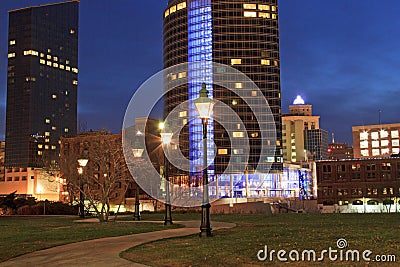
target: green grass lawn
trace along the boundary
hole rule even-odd
[[[257,266],[261,265],[280,266],[285,266],[289,263],[280,263],[275,256],[273,262],[268,261],[260,262],[257,258],[257,252],[267,245],[269,250],[277,250],[283,249],[288,252],[292,250],[300,251],[313,249],[318,253],[325,249],[337,249],[336,241],[340,238],[346,238],[348,246],[344,251],[349,249],[363,251],[367,249],[373,251],[373,256],[380,254],[395,254],[399,263],[400,259],[400,214],[278,214],[276,215],[212,215],[212,220],[232,222],[237,224],[236,228],[215,231],[213,238],[200,238],[196,235],[152,242],[133,248],[121,254],[124,258],[152,266]],[[326,255],[324,262],[295,262],[290,265],[295,266],[365,266],[365,262],[349,262],[341,261],[331,262]],[[399,264],[378,263],[374,262],[370,266],[398,266]],[[179,214],[173,215],[175,220],[185,215]],[[188,214],[191,218],[195,216],[199,219],[200,214]]]
[[[106,223],[78,223],[73,221],[79,218],[73,216],[69,217],[33,216],[25,216],[5,217],[0,216],[0,262],[24,254],[34,251],[69,243],[98,238],[140,233],[144,232],[155,231],[177,227],[178,225],[169,226],[166,228],[163,224],[151,223],[130,223],[120,222],[114,223],[110,222]]]

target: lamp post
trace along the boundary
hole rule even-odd
[[[170,201],[170,193],[169,186],[170,188],[169,179],[169,175],[168,170],[169,170],[167,157],[166,156],[165,150],[163,147],[164,153],[164,167],[165,185],[166,193],[165,210],[164,225],[171,225],[173,224],[172,219],[172,215]],[[167,132],[163,132],[159,135],[161,135],[162,145],[166,146],[170,144],[172,139],[173,133]]]
[[[141,219],[140,211],[139,192],[139,187],[137,181],[136,183],[136,189],[135,200],[135,204],[133,220],[137,220],[140,221]],[[134,158],[141,158],[144,151],[144,149],[142,148],[133,148],[132,150]]]
[[[80,197],[79,214],[80,218],[85,218],[84,205],[84,198],[83,189],[84,191],[83,184],[83,180],[82,182],[83,176],[83,170],[86,166],[89,160],[88,159],[84,157],[81,157],[77,160],[79,165],[78,169],[78,173],[80,176],[80,184],[79,182],[80,190]]]
[[[209,237],[212,236],[212,231],[210,221],[210,208],[211,206],[209,202],[208,181],[207,144],[207,126],[208,120],[211,116],[212,111],[214,104],[213,100],[208,97],[208,93],[206,89],[206,85],[204,82],[200,91],[200,97],[195,100],[194,103],[201,119],[203,128],[203,195],[202,212],[202,216],[200,228],[200,237],[205,236]]]

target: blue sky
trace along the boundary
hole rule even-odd
[[[279,6],[280,31],[282,108],[284,113],[288,112],[288,106],[299,93],[308,104],[313,104],[314,114],[321,116],[321,127],[335,134],[336,142],[351,142],[351,125],[377,124],[380,110],[382,123],[399,123],[400,67],[400,1],[396,0],[374,1],[370,0],[306,0],[304,1],[280,1]],[[79,55],[79,121],[89,129],[106,128],[118,133],[122,126],[124,112],[135,89],[142,83],[162,68],[162,15],[168,1],[154,0],[139,1],[125,0],[81,0],[80,8]],[[0,0],[0,140],[4,139],[5,125],[5,107],[7,67],[7,54],[8,10],[29,6],[54,2],[47,0]]]

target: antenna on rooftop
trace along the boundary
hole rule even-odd
[[[333,132],[332,134],[332,144],[334,144],[335,143],[334,134]]]
[[[379,115],[379,126],[381,123],[381,112],[383,112],[379,109],[378,111]]]

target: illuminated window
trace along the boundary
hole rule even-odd
[[[71,67],[70,66],[66,66],[65,70],[66,69],[68,71],[72,70],[71,69]]]
[[[38,144],[38,148],[41,149],[43,148],[43,145],[42,144]]]
[[[395,154],[399,154],[400,152],[400,148],[392,148],[392,153]]]
[[[46,118],[45,121],[46,124],[50,124],[50,122],[51,122],[49,118]]]
[[[174,13],[175,11],[176,13],[176,6],[172,6],[170,9],[170,14]]]
[[[387,138],[388,136],[389,135],[387,131],[382,129],[380,132],[380,137],[383,138]]]
[[[48,58],[46,59],[52,59],[52,56],[50,55],[45,56]]]
[[[276,14],[272,14],[272,19],[277,19],[277,15]]]
[[[391,137],[394,138],[399,138],[399,131],[397,130],[393,130],[395,131],[391,131]]]
[[[61,64],[59,64],[59,68],[61,69],[65,69],[65,66]]]
[[[237,100],[232,100],[232,105],[234,106],[238,104]]]
[[[55,144],[54,146],[53,144],[51,147],[52,150],[55,150],[56,148]]]
[[[186,72],[182,72],[178,74],[178,78],[185,78],[186,76]]]
[[[52,126],[52,130],[55,131],[56,130],[56,126]]]
[[[49,145],[45,145],[44,149],[45,147],[45,150],[47,150],[49,149]]]
[[[177,79],[177,75],[175,74],[171,74],[171,80],[176,80]]]
[[[243,87],[242,83],[235,83],[235,88],[238,89],[242,89]]]
[[[389,145],[389,140],[381,140],[381,146],[384,147]]]
[[[372,132],[371,134],[371,138],[375,140],[378,139],[379,139],[379,133],[377,132]]]
[[[182,3],[177,4],[177,10],[180,10],[186,8],[186,2],[182,2]]]
[[[281,142],[278,140],[277,139],[276,144],[277,146],[281,146]]]
[[[187,111],[183,111],[179,112],[179,117],[186,117],[187,115]]]
[[[244,132],[233,132],[233,137],[236,138],[243,138],[244,136]]]
[[[380,155],[380,150],[378,149],[373,149],[372,152],[372,156],[376,156]]]
[[[360,148],[368,148],[368,141],[361,141],[360,144]]]
[[[270,18],[270,16],[271,18],[270,13],[259,12],[259,14],[258,12],[259,17],[264,18]]]
[[[360,132],[360,140],[368,140],[368,136],[369,136],[368,132],[364,131],[365,132]]]
[[[367,150],[361,150],[361,156],[369,156],[369,151]]]
[[[372,147],[375,148],[379,147],[380,145],[379,141],[372,141]]]
[[[251,133],[250,135],[253,139],[254,138],[259,136],[259,133],[257,132],[253,132],[255,133]]]
[[[383,148],[385,149],[381,149],[381,153],[382,155],[389,154],[389,148]]]
[[[278,66],[279,64],[277,60],[274,60],[274,66]]]
[[[70,62],[71,61],[67,60],[66,59],[65,64],[69,64]]]
[[[166,18],[169,14],[169,9],[167,9],[164,14],[164,15]]]
[[[77,80],[73,80],[72,83],[74,85],[78,85],[78,81]]]
[[[241,124],[239,122],[237,125],[237,129],[241,129]]]
[[[50,53],[51,53],[51,49],[47,49],[47,52]]]
[[[50,136],[50,132],[45,132],[45,136],[47,137]]]
[[[392,146],[400,146],[399,140],[397,139],[393,140],[392,141]]]
[[[186,125],[187,123],[187,119],[183,119],[182,121],[182,125]]]
[[[270,60],[265,59],[261,59],[261,64],[264,65],[270,65]]]
[[[271,6],[271,10],[275,12],[276,10],[276,6]]]
[[[257,5],[255,4],[243,4],[243,8],[246,9],[257,9]]]
[[[233,154],[243,154],[244,152],[243,151],[245,150],[241,149],[233,149]]]
[[[43,152],[42,151],[38,151],[37,154],[39,155],[43,155]]]
[[[31,55],[31,50],[26,50],[23,52],[25,56],[27,55]]]
[[[244,17],[257,17],[257,12],[248,11],[244,11]]]
[[[69,130],[68,128],[64,128],[64,132],[66,133],[70,131]]]
[[[74,29],[70,29],[70,34],[75,34],[75,30]]]
[[[270,10],[270,6],[269,5],[265,5],[259,4],[258,7],[258,9],[263,11],[264,10]]]
[[[240,59],[231,59],[231,65],[238,65],[242,64],[242,60]]]
[[[78,69],[76,68],[72,68],[71,70],[73,71],[71,72],[78,73]]]
[[[58,67],[58,63],[53,63],[53,67],[59,68]]]
[[[40,53],[40,57],[44,57],[44,54],[42,53]]]
[[[52,62],[51,61],[47,61],[46,64],[48,66],[52,66]]]
[[[9,53],[8,56],[8,58],[13,58],[17,55],[14,53]]]
[[[218,149],[218,154],[223,155],[224,155],[228,154],[228,150],[226,149]]]
[[[49,143],[50,141],[49,137],[48,139],[47,137],[45,140],[45,143]]]
[[[16,41],[14,40],[10,40],[9,43],[9,45],[15,45],[16,43]]]
[[[257,96],[257,91],[252,91],[252,96]]]
[[[54,61],[58,61],[58,57],[54,56],[53,59]]]

